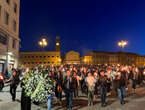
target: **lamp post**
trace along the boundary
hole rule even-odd
[[[124,49],[127,44],[127,41],[121,40],[123,41],[118,42],[118,46],[122,48],[122,52],[124,52]]]
[[[48,45],[46,39],[44,37],[40,42],[39,40],[39,44],[43,49]]]
[[[121,40],[122,41],[118,42],[118,46],[122,48],[122,52],[124,53],[124,55],[122,54],[122,60],[121,58],[122,62],[121,60],[122,64],[126,64],[127,62],[124,51],[125,46],[127,45],[127,41]]]
[[[40,41],[38,42],[40,43],[38,43],[41,48],[42,46],[43,51],[44,49],[48,44],[45,38],[41,38],[43,39]],[[43,65],[44,63],[44,58],[43,60]]]

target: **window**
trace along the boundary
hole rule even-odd
[[[42,56],[45,58],[46,58],[46,56]]]
[[[48,58],[50,57],[49,55]]]
[[[40,58],[42,57],[41,55]]]
[[[48,64],[50,63],[49,61]]]
[[[0,17],[1,19],[2,8],[1,4],[0,7]]]
[[[16,46],[16,41],[17,40],[13,39],[12,48],[15,48]]]
[[[16,33],[16,21],[14,19],[13,24],[13,29]]]
[[[30,56],[33,58],[34,58],[34,56]]]
[[[17,13],[17,5],[18,4],[14,3],[14,12]]]
[[[9,22],[9,15],[6,11],[5,18],[5,24],[7,24],[8,26]]]
[[[52,57],[54,57],[53,55]]]
[[[10,4],[10,0],[6,0],[7,3]]]
[[[6,37],[2,34],[0,34],[0,43],[4,44],[5,46],[7,43],[7,37]]]

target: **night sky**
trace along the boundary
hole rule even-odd
[[[145,56],[145,0],[21,0],[20,32],[21,46],[20,51],[37,51],[41,50],[37,42],[41,39],[41,36],[46,36],[49,44],[46,50],[55,50],[55,39],[56,35],[59,35],[61,39],[61,49],[63,53],[72,50],[79,51],[83,56],[88,50],[109,51],[116,52],[122,50],[117,46],[117,42],[121,40],[128,40],[128,45],[125,49],[125,51],[130,52],[134,52]]]

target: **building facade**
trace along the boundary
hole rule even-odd
[[[93,51],[89,51],[88,54],[88,56],[92,56],[92,64],[119,64],[123,65],[121,64],[128,65],[134,65],[141,66],[145,65],[145,57],[134,53],[124,52],[107,52]]]
[[[70,51],[68,52],[67,52],[65,56],[65,60],[64,63],[67,64],[80,64],[80,53],[74,51]]]
[[[52,51],[47,52],[43,52],[39,51],[40,52],[20,52],[20,62],[21,66],[26,67],[34,67],[38,65],[38,64],[46,66],[54,65],[56,66],[61,65],[61,57],[60,52]]]
[[[92,64],[93,63],[92,56],[83,56],[81,60],[81,63],[84,64]]]
[[[145,56],[138,56],[136,59],[136,65],[141,66],[145,66]]]
[[[9,70],[9,68],[11,65],[15,67],[15,69],[18,65],[19,42],[20,41],[19,36],[19,21],[20,5],[20,0],[0,0],[0,72],[6,72],[4,71]]]

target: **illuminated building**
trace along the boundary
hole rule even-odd
[[[63,63],[68,64],[80,64],[80,53],[73,51],[69,51],[71,52],[67,52],[65,56],[65,62]]]
[[[56,37],[56,48],[57,46],[56,51],[43,51],[27,52],[20,52],[20,62],[21,66],[26,67],[34,67],[39,64],[44,66],[48,66],[52,65],[56,66],[61,65],[62,59],[61,60],[61,55],[60,51],[57,51],[58,48],[59,50],[60,46],[59,44],[58,46],[59,40],[58,42],[58,37]],[[47,46],[47,42],[46,39],[43,38],[42,40],[37,43],[43,48],[46,46]]]
[[[34,67],[38,65],[38,64],[47,66],[54,65],[56,66],[61,64],[61,57],[60,52],[52,51],[46,52],[48,51],[44,52],[38,51],[40,52],[20,52],[20,62],[22,66],[27,67]]]
[[[141,66],[145,66],[145,56],[137,56],[136,61],[136,65]]]
[[[92,56],[92,64],[114,64],[129,65],[135,65],[139,66],[143,65],[141,66],[145,65],[145,57],[135,53],[123,52],[109,52],[93,51],[89,51],[87,55],[90,56]]]
[[[9,72],[9,68],[11,65],[15,67],[15,69],[18,65],[18,61],[19,45],[19,40],[20,42],[19,35],[19,20],[20,0],[0,0],[0,72],[5,72],[7,69]]]
[[[83,64],[92,64],[93,60],[92,62],[92,56],[83,56],[82,61]]]

